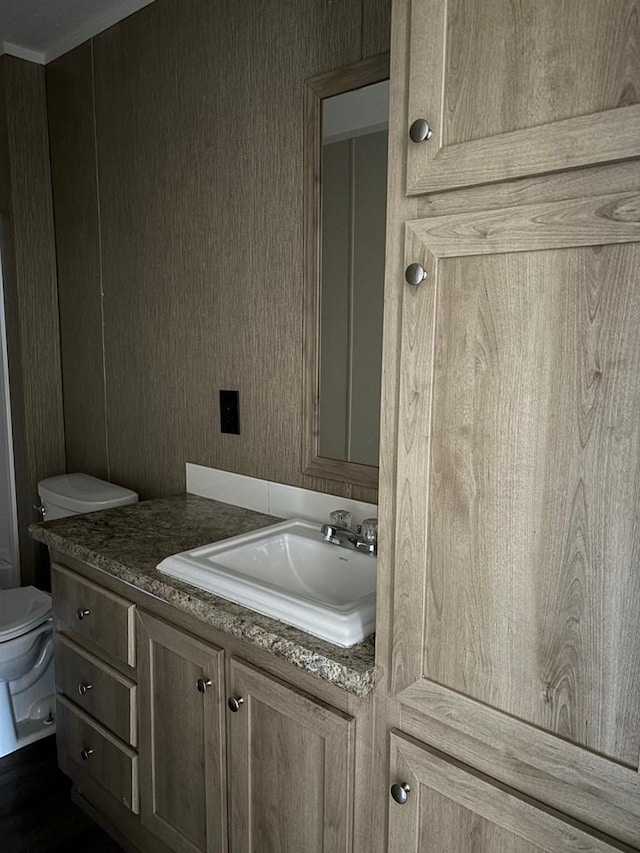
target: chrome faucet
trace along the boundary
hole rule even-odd
[[[357,551],[362,551],[372,556],[377,556],[377,541],[366,540],[362,536],[350,529],[327,523],[322,525],[321,532],[324,541],[336,545],[351,548]]]

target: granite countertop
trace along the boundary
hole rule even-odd
[[[302,631],[159,572],[155,566],[167,556],[275,523],[282,519],[189,494],[185,494],[31,525],[29,532],[33,538],[67,555],[87,562],[132,585],[165,601],[224,632],[252,643],[316,676],[361,697],[369,694],[374,682],[374,638],[370,637],[361,643],[345,649],[314,637]]]

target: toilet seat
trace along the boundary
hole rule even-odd
[[[51,611],[51,596],[47,593],[39,590],[32,586],[18,588],[0,591],[0,643],[6,642],[27,633],[49,618]]]

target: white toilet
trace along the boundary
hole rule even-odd
[[[0,591],[0,758],[42,737],[55,731],[55,696],[53,658],[53,621],[50,594],[30,586]],[[138,496],[135,492],[84,474],[68,474],[42,480],[38,487],[45,521],[138,502]]]
[[[54,730],[53,644],[51,602],[50,595],[31,586],[0,591],[0,756],[4,756]]]

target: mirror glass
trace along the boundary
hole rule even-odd
[[[388,113],[389,101],[388,54],[325,74],[309,82],[307,94],[305,217],[306,253],[305,312],[305,387],[304,428],[305,472],[377,489],[379,436],[383,296],[385,244]]]
[[[389,83],[384,81],[322,100],[321,226],[320,273],[319,429],[318,456],[373,466],[378,464],[384,268]]]

